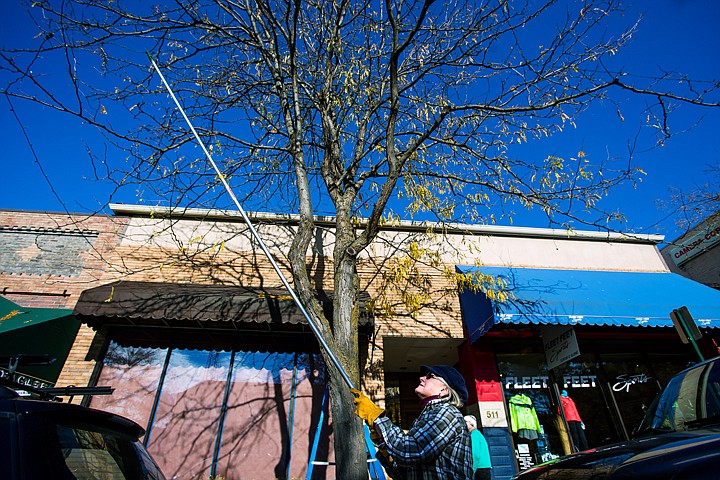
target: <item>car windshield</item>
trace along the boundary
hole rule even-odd
[[[720,360],[706,363],[686,371],[672,379],[647,412],[637,432],[640,435],[651,432],[666,431],[682,431],[696,428],[713,423],[720,423]]]

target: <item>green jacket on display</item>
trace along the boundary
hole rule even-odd
[[[540,432],[540,423],[530,398],[523,394],[516,394],[508,400],[511,423],[511,430],[515,433],[522,429],[530,430]]]

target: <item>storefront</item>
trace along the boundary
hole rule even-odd
[[[459,361],[484,388],[477,389],[477,408],[489,443],[500,451],[512,451],[517,471],[564,454],[628,439],[658,392],[674,374],[698,360],[697,351],[690,345],[684,345],[674,328],[669,313],[686,304],[705,333],[703,348],[711,354],[709,339],[720,325],[720,292],[671,273],[605,272],[481,267],[482,272],[503,280],[510,299],[506,302],[493,302],[481,293],[461,293],[461,306],[471,342]],[[508,478],[512,468],[494,469],[494,478]]]
[[[112,386],[115,390],[112,396],[92,397],[89,406],[125,415],[146,428],[145,444],[168,478],[246,480],[272,478],[304,478],[312,455],[316,461],[332,462],[332,423],[324,400],[326,386],[325,369],[317,341],[290,298],[278,289],[257,289],[240,287],[139,282],[117,282],[85,291],[75,307],[75,313],[106,340],[99,350],[92,384],[100,386]],[[315,467],[321,478],[334,476],[330,466]],[[364,328],[368,326],[370,318],[363,318]]]
[[[578,331],[581,355],[553,369],[548,369],[540,338],[521,341],[503,340],[499,331],[488,340],[496,355],[499,378],[508,414],[516,456],[521,467],[533,465],[560,455],[625,440],[640,423],[645,410],[670,377],[693,361],[692,353],[678,348],[677,339],[662,334],[641,340],[633,339],[630,332],[606,331]],[[523,432],[517,426],[529,425],[516,417],[526,415],[538,419],[529,423],[531,432]],[[568,398],[579,416],[557,407],[569,403]],[[575,429],[580,439],[572,434]]]
[[[384,225],[380,239],[363,252],[358,270],[363,291],[373,295],[373,305],[388,305],[376,319],[363,319],[360,333],[363,386],[403,427],[409,427],[420,410],[415,392],[420,364],[455,364],[464,375],[471,397],[464,412],[477,415],[492,450],[494,480],[509,479],[528,458],[530,463],[568,452],[576,444],[558,407],[563,389],[576,405],[589,447],[627,437],[635,426],[643,408],[668,377],[696,358],[693,347],[680,343],[667,313],[685,304],[705,335],[697,345],[706,352],[717,326],[720,300],[671,274],[656,248],[662,236],[477,225],[442,226],[443,238],[428,234],[428,224]],[[85,402],[127,415],[147,428],[146,442],[169,474],[195,478],[244,472],[243,478],[303,477],[323,409],[324,377],[316,339],[285,293],[236,285],[277,285],[273,271],[247,235],[246,225],[226,212],[183,210],[162,211],[155,207],[112,205],[116,216],[82,219],[59,214],[5,214],[13,239],[31,225],[32,239],[23,239],[5,260],[4,285],[36,296],[34,305],[49,305],[48,283],[86,326],[81,326],[58,381],[63,385],[112,386],[116,393]],[[459,292],[456,265],[467,265],[507,284],[508,302],[477,292]],[[314,280],[329,282],[334,222],[318,219],[320,237],[308,260]],[[277,259],[285,257],[297,217],[258,216],[262,237],[277,239],[271,245]],[[538,417],[533,441],[513,432],[509,400],[517,395]],[[45,248],[32,263],[17,262],[25,246],[40,242],[47,234],[59,243],[50,257]],[[412,259],[413,278],[398,283],[389,272],[406,261],[412,245],[432,256]],[[316,460],[332,459],[331,420],[319,445]],[[318,292],[327,315],[331,315],[331,296]],[[408,311],[407,299],[422,299],[420,312]],[[85,225],[90,230],[57,230],[56,225]],[[548,367],[547,347],[557,354]],[[547,333],[551,326],[564,327],[558,334]],[[561,348],[573,338],[577,349]],[[335,477],[330,469],[317,477]],[[76,261],[67,267],[68,251]]]

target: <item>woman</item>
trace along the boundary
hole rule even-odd
[[[464,418],[467,426],[470,432],[472,451],[474,475],[474,480],[491,480],[491,460],[488,443],[482,434],[477,428],[477,420],[475,416],[467,414]]]
[[[467,400],[468,395],[463,376],[454,368],[447,365],[421,366],[419,386],[414,390],[421,400],[423,409],[408,432],[393,424],[390,419],[383,415],[384,411],[378,407],[367,397],[357,390],[351,390],[355,396],[356,414],[376,430],[382,439],[378,448],[387,452],[388,457],[378,457],[390,476],[395,480],[472,480],[473,476],[470,436],[462,414],[459,410]]]

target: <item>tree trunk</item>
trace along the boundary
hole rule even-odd
[[[345,368],[348,375],[355,384],[356,389],[360,387],[358,344],[359,292],[359,279],[357,274],[355,250],[347,248],[355,239],[349,222],[338,221],[334,257],[335,261],[334,282],[333,343],[334,353]],[[330,368],[331,400],[335,438],[335,449],[337,464],[337,478],[345,480],[366,480],[368,476],[367,460],[362,421],[354,413],[353,397],[341,375],[334,368]]]
[[[335,435],[334,442],[336,463],[336,478],[346,480],[367,480],[368,476],[367,460],[362,421],[354,413],[353,397],[341,376],[330,368],[331,397],[333,430]]]

